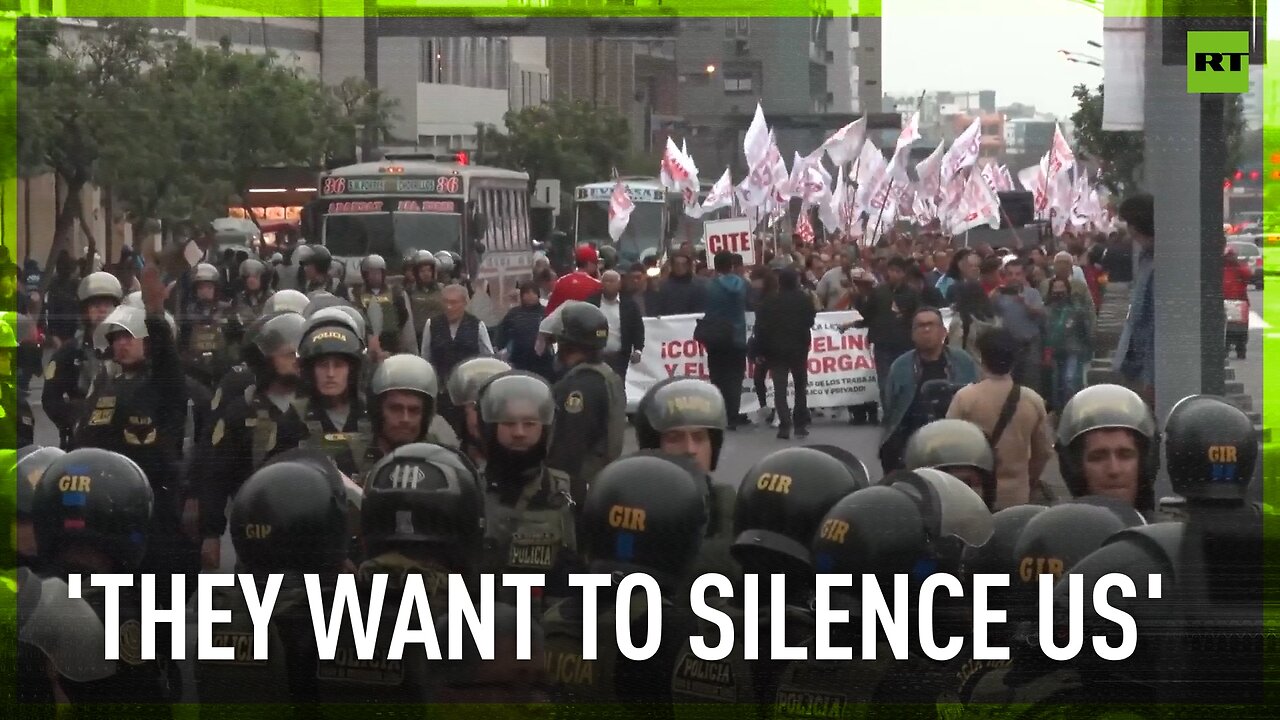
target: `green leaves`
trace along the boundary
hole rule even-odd
[[[545,178],[558,178],[565,188],[609,179],[613,168],[623,169],[631,158],[628,120],[611,110],[596,108],[585,102],[556,101],[546,105],[532,106],[505,114],[506,135],[490,127],[485,134],[485,149],[499,165],[528,172],[532,182]]]

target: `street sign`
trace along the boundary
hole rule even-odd
[[[732,218],[723,220],[709,221],[704,224],[704,242],[709,258],[719,252],[725,251],[742,255],[747,265],[758,261],[756,244],[752,235],[752,221],[747,218]]]

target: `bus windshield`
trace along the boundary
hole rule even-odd
[[[443,250],[457,250],[461,237],[461,214],[396,212],[395,213],[333,214],[325,216],[323,241],[333,255],[340,257],[363,257],[370,254],[378,254],[383,256],[392,272],[399,272],[402,258],[411,250],[424,249],[436,252]]]
[[[623,266],[639,261],[642,251],[652,248],[661,253],[661,242],[664,235],[662,212],[663,205],[655,203],[637,203],[625,231],[616,246]],[[577,204],[576,232],[578,243],[591,242],[600,245],[614,244],[609,234],[608,202],[583,202]]]

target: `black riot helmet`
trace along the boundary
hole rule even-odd
[[[340,472],[324,454],[303,450],[283,454],[251,475],[236,493],[229,512],[230,532],[239,563],[254,574],[285,572],[316,573],[334,572],[346,559],[349,539],[347,495]],[[303,455],[318,455],[313,461]]]
[[[1025,527],[1031,520],[1047,510],[1045,505],[1017,505],[993,513],[993,532],[989,541],[979,547],[966,549],[963,560],[963,569],[966,575],[989,574],[1006,576],[1010,578],[1008,587],[993,586],[988,589],[989,601],[988,606],[1008,610],[1010,617],[1021,619],[1037,607],[1038,588],[1031,584],[1024,584],[1020,577],[1020,556],[1015,556],[1015,549]]]
[[[315,315],[320,310],[331,307],[340,307],[348,304],[345,300],[327,291],[317,291],[311,295],[307,305],[304,308],[301,313],[305,318],[309,319]]]
[[[979,426],[967,421],[955,419],[941,419],[929,423],[916,430],[909,438],[904,453],[904,469],[911,470],[922,468],[934,468],[953,474],[972,471],[976,473],[981,482],[980,488],[975,488],[989,508],[993,508],[996,501],[995,459],[989,439]]]
[[[145,553],[148,529],[153,507],[153,493],[147,477],[135,462],[123,455],[97,448],[80,448],[55,459],[48,466],[35,489],[31,507],[37,546],[42,560],[56,565],[58,554],[73,544],[81,544],[98,549],[114,561],[120,570],[132,571],[137,569]]]
[[[356,332],[349,326],[333,321],[319,323],[308,321],[298,347],[299,358],[305,367],[321,357],[327,355],[339,355],[350,359],[354,366],[358,366],[364,355],[364,344]]]
[[[1159,463],[1158,437],[1154,419],[1149,408],[1137,394],[1125,387],[1108,384],[1089,386],[1075,394],[1062,409],[1058,424],[1055,448],[1062,476],[1068,488],[1074,496],[1090,495],[1085,476],[1083,455],[1086,435],[1093,430],[1128,430],[1134,435],[1141,460],[1139,464],[1139,486],[1135,505],[1140,511],[1154,508],[1153,486]]]
[[[1259,438],[1252,422],[1244,412],[1217,396],[1197,395],[1184,398],[1176,403],[1166,419],[1163,437],[1166,462],[1173,490],[1189,500],[1230,501],[1243,502],[1254,474],[1259,452]]]
[[[1014,546],[1014,557],[1019,567],[1013,582],[1038,588],[1040,575],[1053,575],[1056,581],[1072,570],[1076,564],[1103,545],[1109,537],[1130,526],[1111,509],[1092,504],[1071,502],[1058,505],[1041,512],[1027,522]]]
[[[436,399],[438,392],[438,378],[432,365],[422,357],[410,354],[397,354],[387,358],[379,364],[372,377],[369,386],[370,416],[375,432],[381,432],[383,419],[382,402],[386,393],[393,391],[411,392],[422,396],[423,408],[419,440],[425,439],[435,415]]]
[[[969,548],[980,547],[990,540],[993,530],[992,514],[981,498],[965,483],[949,473],[930,468],[920,468],[913,471],[897,471],[887,476],[883,483],[903,492],[917,502],[921,512],[930,546],[929,556],[917,567],[917,576],[923,577],[936,571],[959,574],[964,554]]]
[[[862,489],[852,493],[835,503],[822,520],[813,538],[811,547],[814,569],[819,573],[873,574],[881,577],[910,572],[927,548],[927,537],[917,503],[895,488],[877,486]]]
[[[645,452],[620,459],[607,465],[593,481],[585,501],[579,523],[585,550],[592,563],[609,569],[634,568],[640,571],[657,571],[673,577],[682,576],[699,552],[709,518],[702,471],[686,458]]]
[[[638,448],[660,450],[662,434],[678,428],[707,428],[712,445],[711,471],[716,468],[728,421],[723,397],[718,388],[708,382],[692,378],[674,377],[660,381],[650,388],[641,399],[634,419]]]
[[[48,467],[56,460],[67,454],[58,447],[36,447],[26,454],[19,453],[15,472],[17,481],[16,488],[16,515],[18,519],[32,519],[35,490]]]
[[[470,460],[457,451],[432,444],[416,443],[398,448],[378,462],[368,473],[361,510],[361,530],[367,554],[373,556],[388,552],[423,549],[457,571],[468,572],[474,568],[481,552],[484,533],[484,501],[478,472]]]
[[[308,245],[300,246],[299,252],[295,253],[294,260],[299,267],[304,267],[308,265],[313,265],[322,273],[329,273],[332,262],[332,253],[323,245]],[[308,252],[302,252],[305,248]]]
[[[556,338],[559,344],[585,350],[603,350],[607,344],[609,329],[608,321],[599,307],[585,302],[574,302],[565,305],[560,311],[560,320]]]
[[[810,546],[814,534],[827,511],[840,499],[859,488],[859,480],[843,462],[821,451],[803,447],[783,449],[767,455],[746,472],[738,491],[734,517],[735,541],[730,553],[747,569],[747,565],[793,569],[810,568]]]

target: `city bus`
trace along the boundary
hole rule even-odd
[[[598,246],[613,245],[617,247],[620,263],[624,267],[638,261],[647,250],[654,249],[664,259],[669,251],[687,241],[696,244],[702,242],[703,222],[728,216],[728,209],[720,209],[701,218],[688,217],[683,211],[682,193],[667,191],[656,177],[622,177],[621,182],[635,206],[626,229],[617,243],[612,240],[608,230],[609,204],[615,181],[593,183],[577,187],[575,191],[575,229],[577,243],[590,243]],[[699,203],[705,198],[713,184],[702,183],[699,194]]]
[[[486,286],[492,306],[487,322],[506,311],[518,282],[531,277],[533,243],[529,220],[529,176],[523,172],[468,164],[464,153],[452,156],[389,154],[380,161],[337,168],[320,175],[317,200],[310,206],[304,234],[310,242],[324,244],[344,265],[348,284],[360,284],[359,263],[364,256],[377,253],[386,259],[389,275],[401,275],[403,257],[412,250],[453,251],[463,258],[464,267],[478,294]]]

